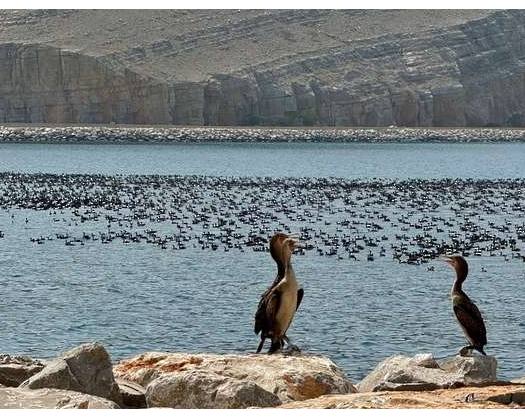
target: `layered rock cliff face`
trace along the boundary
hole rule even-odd
[[[79,122],[104,123],[112,121],[124,123],[161,123],[171,119],[169,112],[170,91],[167,85],[143,78],[125,68],[111,69],[95,58],[75,52],[46,46],[34,45],[4,44],[0,46],[0,59],[2,70],[0,74],[0,120],[7,122],[47,122],[56,123]]]
[[[445,15],[432,15],[429,23],[407,12],[381,11],[244,11],[228,20],[222,12],[213,17],[214,11],[180,12],[189,23],[178,32],[172,26],[165,38],[145,35],[142,44],[130,35],[126,39],[111,35],[131,30],[117,26],[92,41],[87,31],[84,38],[67,26],[67,22],[85,22],[72,11],[48,15],[41,11],[42,15],[0,15],[4,27],[0,34],[0,121],[32,123],[111,123],[201,125],[430,126],[525,126],[525,11],[469,12],[460,19]],[[152,14],[150,24],[155,32],[170,23],[169,17],[159,22]],[[56,25],[59,18],[65,29],[48,30],[38,38],[38,28]],[[407,27],[396,30],[388,26],[389,20],[403,22],[404,15]],[[385,23],[382,31],[369,25],[375,19]],[[206,27],[201,23],[208,20],[215,24]],[[367,23],[367,28],[360,30],[359,22]],[[222,19],[219,24],[212,19]]]

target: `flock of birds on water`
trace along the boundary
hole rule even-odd
[[[423,265],[443,254],[461,253],[465,256],[496,256],[525,262],[525,222],[522,217],[525,207],[525,179],[487,180],[452,179],[432,180],[354,180],[330,178],[282,178],[137,175],[130,176],[27,174],[1,173],[0,180],[0,217],[25,226],[30,232],[34,222],[35,211],[47,213],[51,227],[48,234],[33,235],[27,238],[36,246],[57,240],[67,246],[81,246],[97,242],[103,244],[120,243],[125,245],[148,244],[165,251],[195,250],[225,252],[268,252],[268,240],[275,231],[297,232],[304,247],[295,251],[300,255],[314,255],[344,260],[372,262],[381,258],[389,258],[400,263]],[[7,239],[6,231],[10,222],[0,223],[0,238]]]
[[[292,255],[314,254],[323,257],[371,262],[377,258],[390,257],[399,263],[420,264],[440,257],[454,268],[456,276],[451,295],[454,312],[469,343],[459,353],[467,356],[473,349],[485,355],[484,348],[487,342],[485,325],[479,310],[461,288],[468,274],[468,265],[464,257],[488,255],[525,262],[525,252],[521,248],[525,241],[524,202],[525,180],[453,180],[350,180],[330,178],[236,178],[197,176],[138,176],[70,175],[2,173],[0,179],[0,219],[6,231],[0,230],[0,239],[9,240],[8,223],[25,226],[31,233],[36,213],[47,215],[46,227],[56,225],[52,234],[28,237],[35,246],[58,240],[69,246],[81,246],[95,241],[105,245],[114,242],[130,245],[144,243],[157,246],[162,250],[179,251],[198,248],[204,251],[269,251],[277,266],[276,278],[260,298],[255,317],[254,332],[261,336],[257,352],[261,351],[266,339],[271,339],[269,353],[283,350],[286,341],[293,351],[286,333],[304,296],[291,264]],[[464,256],[443,256],[450,253]]]
[[[0,173],[0,224],[6,231],[0,230],[0,239],[9,240],[9,223],[23,225],[31,232],[36,214],[46,214],[54,232],[28,238],[36,246],[52,241],[61,241],[67,246],[80,246],[95,242],[106,244],[114,242],[129,245],[145,243],[166,251],[197,249],[204,251],[269,251],[277,266],[277,276],[261,298],[256,312],[254,332],[261,338],[257,352],[261,351],[266,339],[271,339],[270,353],[282,350],[289,340],[286,333],[305,293],[295,277],[291,263],[292,254],[349,259],[366,263],[388,256],[399,263],[422,264],[446,254],[461,254],[465,256],[497,256],[524,262],[525,223],[523,219],[525,179],[478,180],[466,179],[354,180],[330,178],[277,178],[139,175],[127,176],[30,174]],[[475,349],[483,354],[487,342],[485,326],[479,310],[461,289],[468,272],[468,264],[463,256],[447,256],[443,259],[457,271],[452,293],[454,313],[470,343],[459,352],[462,356]]]

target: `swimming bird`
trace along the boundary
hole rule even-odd
[[[442,260],[451,265],[456,270],[456,277],[451,292],[451,298],[455,315],[470,345],[466,346],[460,350],[460,355],[465,356],[470,350],[475,349],[485,356],[486,354],[482,348],[487,344],[486,329],[482,316],[478,308],[470,299],[462,289],[462,285],[468,274],[468,265],[466,261],[463,257],[459,256],[443,256]]]
[[[301,302],[305,291],[299,287],[291,262],[291,256],[295,248],[299,246],[298,238],[282,233],[277,233],[270,239],[270,253],[277,265],[277,275],[271,286],[261,296],[255,316],[255,323],[254,330],[255,334],[261,333],[261,340],[257,349],[256,354],[261,351],[266,338],[270,338],[272,343],[268,353],[273,353],[283,348],[285,341],[289,343],[286,333]]]

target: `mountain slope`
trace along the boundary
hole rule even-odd
[[[525,124],[525,13],[521,11],[395,10],[337,10],[149,11],[30,10],[0,12],[0,120],[5,122],[179,124],[212,125],[246,125],[447,126],[521,125]]]

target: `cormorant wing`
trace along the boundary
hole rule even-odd
[[[453,306],[454,312],[460,324],[462,325],[473,345],[486,345],[487,342],[485,325],[481,313],[475,304],[469,300],[466,299]]]
[[[266,303],[267,296],[271,289],[270,288],[264,292],[261,296],[255,315],[254,332],[257,335],[263,328],[265,323]]]
[[[280,293],[274,289],[275,285],[276,285],[281,281],[276,278],[272,286],[267,289],[261,296],[255,316],[254,333],[259,334],[263,330],[269,330],[271,324],[268,323],[268,305],[271,300],[274,293],[278,293],[279,303],[280,301]]]
[[[302,301],[304,294],[304,290],[303,288],[299,288],[297,292],[297,303],[296,312],[299,307]]]
[[[265,321],[267,299],[269,294],[276,285],[280,282],[282,278],[278,274],[275,278],[272,284],[261,296],[256,312],[255,316],[254,333],[257,335],[263,329]]]
[[[265,330],[272,330],[275,319],[280,306],[281,300],[281,292],[276,289],[272,289],[271,293],[268,296],[266,307],[266,319]]]

